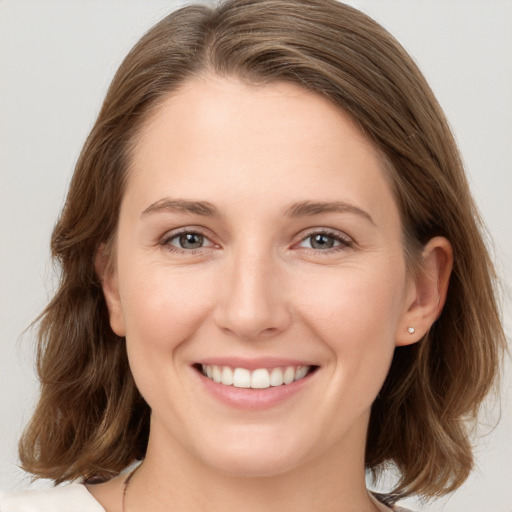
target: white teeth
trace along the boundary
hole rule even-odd
[[[233,386],[243,388],[251,388],[251,374],[249,370],[241,368],[236,368],[233,373]]]
[[[232,368],[228,366],[206,365],[202,365],[202,371],[207,377],[215,382],[220,384],[242,388],[266,389],[272,386],[274,387],[292,383],[293,381],[302,379],[307,375],[311,367],[309,366],[290,366],[281,368],[277,367],[270,369],[262,368],[251,371],[244,368]]]
[[[298,380],[304,378],[307,374],[309,370],[309,367],[307,366],[303,366],[296,369],[294,380]]]
[[[251,377],[251,388],[264,389],[270,387],[270,376],[268,370],[264,369],[257,369],[252,372]]]
[[[220,383],[222,380],[222,369],[218,366],[213,366],[212,369],[213,378],[214,382]]]
[[[281,369],[279,368],[273,368],[272,371],[270,375],[270,382],[271,386],[279,386],[283,384],[283,373]]]
[[[295,369],[292,367],[287,367],[283,375],[283,381],[285,384],[289,384],[295,380]]]
[[[221,382],[225,385],[232,385],[233,383],[233,372],[231,368],[227,366],[224,366],[222,370],[222,377]]]

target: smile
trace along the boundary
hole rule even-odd
[[[233,368],[229,366],[207,365],[202,364],[200,369],[205,377],[219,384],[241,388],[264,389],[286,385],[302,379],[312,371],[314,367],[310,366],[293,366],[268,368],[259,368],[252,370],[240,367]]]

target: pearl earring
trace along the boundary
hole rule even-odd
[[[415,332],[415,328],[413,327],[408,327],[407,332],[408,330],[409,334],[414,334]]]

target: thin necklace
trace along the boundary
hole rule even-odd
[[[130,483],[133,477],[136,472],[140,467],[143,464],[140,464],[132,470],[128,475],[124,481],[123,483],[122,504],[122,512],[125,512],[125,503],[127,491]],[[377,498],[373,498],[372,503],[376,510],[380,510],[378,506],[377,505],[378,500],[375,499]]]
[[[129,484],[137,470],[140,468],[141,464],[140,463],[137,467],[132,470],[126,478],[123,483],[122,504],[122,512],[125,512],[125,504],[126,496]]]

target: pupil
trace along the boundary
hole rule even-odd
[[[194,249],[202,247],[204,238],[201,234],[195,233],[186,233],[179,236],[180,247],[187,249]]]
[[[330,236],[323,234],[317,234],[312,237],[312,241],[311,244],[313,248],[317,249],[321,249],[332,248],[334,244],[334,239]]]

